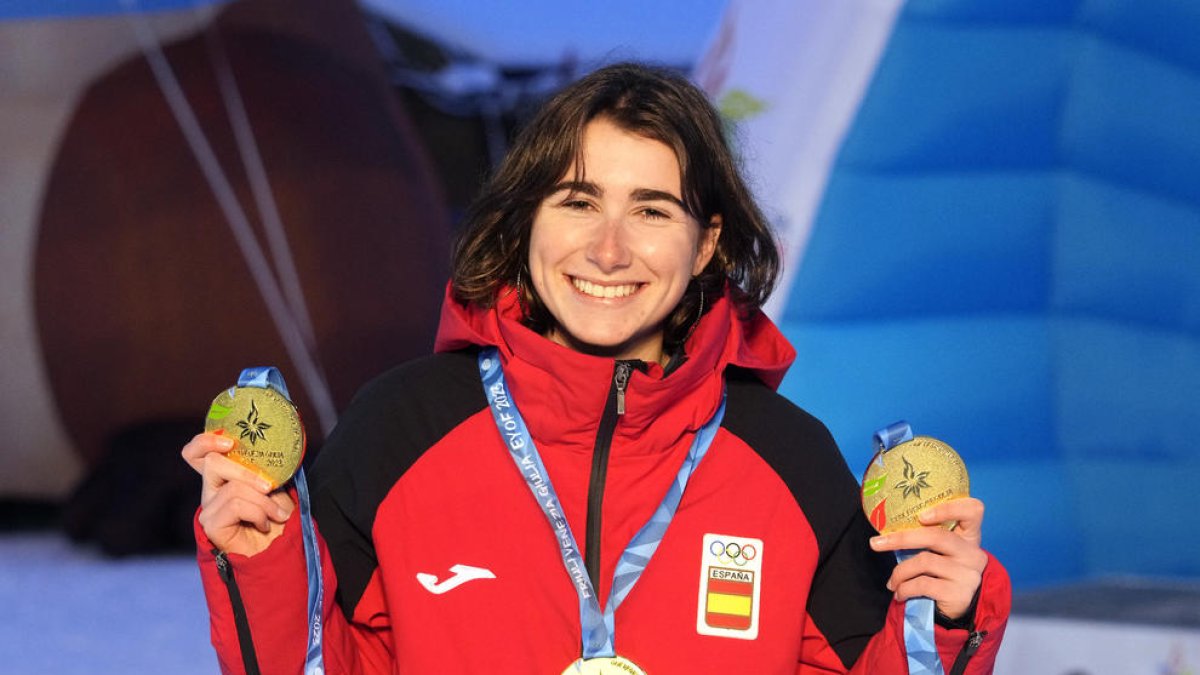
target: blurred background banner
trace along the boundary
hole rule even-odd
[[[695,80],[708,92],[729,124],[730,137],[744,164],[749,179],[775,228],[785,258],[779,290],[770,299],[765,311],[778,320],[789,300],[789,289],[803,260],[805,247],[835,159],[890,36],[903,0],[846,0],[842,2],[796,2],[792,0],[731,1],[708,48],[694,70]]]
[[[1102,615],[1184,630],[1149,632],[1140,669],[1105,671],[1089,662],[1028,671],[1030,661],[1000,662],[997,672],[1183,672],[1200,669],[1200,543],[1186,535],[1200,461],[1191,433],[1200,418],[1200,26],[1200,3],[1184,0],[706,0],[674,4],[377,0],[138,0],[131,15],[124,0],[6,0],[0,3],[0,466],[0,507],[34,502],[55,508],[72,533],[115,554],[139,552],[139,535],[155,527],[162,546],[187,546],[196,485],[177,455],[213,396],[246,365],[311,366],[317,386],[295,392],[318,445],[319,397],[339,409],[369,376],[430,348],[455,223],[517,128],[547,94],[603,62],[645,58],[689,73],[712,96],[786,252],[784,280],[768,309],[799,352],[782,392],[828,424],[854,472],[866,467],[872,430],[900,418],[959,449],[971,470],[973,491],[989,505],[985,543],[1012,571],[1022,607],[1050,621],[1012,635],[1063,635],[1066,642],[1106,638],[1076,629]],[[273,222],[283,228],[296,274],[289,316],[308,315],[298,352],[267,308],[262,289],[232,233],[230,195],[286,292],[288,275],[270,243]],[[148,26],[228,187],[214,187],[136,37]]]
[[[131,552],[160,540],[147,532],[175,531],[195,507],[195,480],[179,470],[178,447],[197,432],[206,404],[249,364],[275,364],[288,373],[314,448],[358,387],[375,374],[430,349],[448,267],[451,220],[429,152],[396,94],[353,0],[253,0],[160,13],[3,22],[1,121],[4,231],[4,382],[0,397],[0,423],[8,432],[1,446],[0,495],[65,501],[67,526],[79,538],[98,537],[111,552]],[[258,258],[248,255],[241,235],[258,244]]]
[[[1200,167],[1200,46],[1200,4],[1172,0],[1042,2],[912,0],[904,6],[836,161],[779,319],[801,354],[783,389],[829,424],[853,467],[863,465],[870,428],[904,417],[921,433],[937,434],[967,454],[975,492],[989,504],[988,546],[1000,554],[1021,586],[1117,574],[1200,577],[1200,547],[1179,537],[1193,504],[1200,457],[1191,431],[1200,413],[1200,183],[1192,179]]]
[[[221,4],[228,0],[4,0],[0,5],[0,20],[40,20],[65,18],[98,17],[129,12],[150,13],[194,9],[210,5]]]

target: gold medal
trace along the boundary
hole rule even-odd
[[[596,657],[585,659],[581,658],[572,663],[567,669],[563,671],[563,675],[645,675],[645,671],[627,659],[619,656],[611,657]]]
[[[862,496],[863,509],[873,526],[882,534],[921,527],[918,516],[923,511],[941,502],[969,496],[969,479],[965,465],[957,453],[947,444],[931,437],[917,436],[911,440],[877,453],[870,463],[863,477]]]
[[[210,407],[205,425],[205,432],[219,432],[235,441],[235,447],[225,456],[252,470],[270,482],[273,489],[285,484],[299,468],[305,449],[305,435],[297,409],[288,399],[273,389],[254,387],[233,387],[219,394]]]

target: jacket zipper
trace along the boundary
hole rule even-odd
[[[236,582],[232,566],[225,552],[214,549],[218,574],[225,584],[229,594],[244,667],[247,675],[259,675],[260,672],[252,639],[245,607]]]
[[[966,643],[956,658],[954,663],[950,671],[950,675],[962,675],[965,671],[970,658],[977,652],[988,632],[989,631],[972,631],[969,635]]]
[[[602,507],[611,442],[619,417],[626,411],[625,392],[635,362],[629,361],[616,361],[614,369],[613,382],[598,429],[594,447],[592,467],[589,480],[585,553],[585,563],[594,591],[599,594],[600,543],[602,528]],[[597,598],[602,605],[604,600]]]
[[[616,393],[616,414],[622,417],[625,413],[625,392],[633,367],[631,363],[625,362],[618,362],[615,367],[614,380],[614,385]]]

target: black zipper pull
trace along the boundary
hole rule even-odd
[[[221,551],[216,551],[215,559],[218,572],[221,579],[227,584],[232,581],[231,567],[225,552]]]
[[[987,631],[975,631],[970,633],[965,650],[968,656],[973,656],[978,650],[987,634]]]
[[[950,671],[950,675],[961,675],[965,672],[967,664],[972,656],[977,652],[988,632],[989,631],[974,631],[970,632],[966,643],[958,655]]]
[[[624,415],[626,410],[625,397],[625,392],[633,367],[629,362],[620,361],[616,363],[616,368],[614,376],[614,381],[616,389],[616,411],[617,415]]]

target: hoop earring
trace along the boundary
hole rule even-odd
[[[705,298],[703,286],[698,281],[699,291],[699,302],[696,316],[680,344],[684,344],[691,337],[703,314]]]
[[[529,311],[525,300],[522,282],[522,272],[520,268],[518,268],[515,287],[515,291],[517,295],[518,306],[520,308],[522,320],[527,320],[529,317]]]

